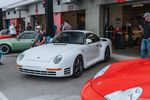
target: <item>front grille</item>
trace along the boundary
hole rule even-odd
[[[33,70],[21,68],[19,68],[19,71],[24,73],[38,75],[51,76],[56,76],[56,72],[52,71],[54,72],[50,71],[52,72],[48,71],[45,71]]]
[[[64,69],[64,74],[67,75],[65,74],[70,74],[71,72],[71,68],[68,68]]]

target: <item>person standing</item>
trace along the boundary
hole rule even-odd
[[[4,65],[3,64],[1,60],[3,54],[1,50],[0,51],[0,65]]]
[[[72,28],[72,27],[69,23],[67,19],[66,21],[64,21],[62,28],[63,31],[67,30],[71,30]]]
[[[110,25],[108,29],[108,37],[113,43],[113,33],[114,29],[113,25]]]
[[[54,24],[53,29],[55,36],[57,32],[57,26],[58,25]]]
[[[12,24],[9,29],[10,31],[11,36],[12,35],[16,35],[17,34],[16,29],[14,25],[15,24]]]
[[[146,13],[145,13],[143,17],[144,17],[145,21],[143,25],[141,26],[140,27],[143,33],[142,41],[141,46],[141,57],[144,58],[150,58],[150,13],[148,12]]]
[[[133,33],[132,32],[133,28],[132,27],[131,20],[127,23],[127,27],[128,37],[128,46],[131,47],[132,47],[134,42],[133,39],[132,35]]]
[[[32,29],[32,27],[30,23],[28,21],[26,29],[27,31],[31,31]]]

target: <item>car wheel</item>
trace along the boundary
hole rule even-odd
[[[9,46],[4,44],[5,45],[1,45],[0,47],[0,51],[1,50],[3,54],[7,54],[10,53],[11,50]]]
[[[104,61],[108,62],[110,59],[110,48],[108,46],[105,51]]]
[[[83,71],[83,69],[84,63],[83,65],[83,60],[82,56],[78,56],[75,60],[74,62],[73,69],[73,78],[77,78],[81,76]]]

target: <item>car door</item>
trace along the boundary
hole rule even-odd
[[[93,36],[92,40],[95,44],[96,50],[95,54],[95,58],[99,58],[100,56],[100,52],[101,48],[100,50],[101,46],[101,43],[99,42],[101,42],[99,37],[97,35],[93,34]]]
[[[91,33],[87,33],[86,35],[86,39],[90,39],[92,42],[88,44],[86,44],[85,48],[85,52],[86,62],[89,62],[90,65],[90,61],[92,63],[97,57],[98,54],[99,56],[99,49],[100,51],[99,47],[100,45],[99,44],[100,40],[95,34]]]
[[[34,32],[25,32],[21,34],[17,39],[16,43],[13,44],[14,48],[16,48],[17,51],[25,50],[30,48],[30,47],[33,42],[36,35]]]

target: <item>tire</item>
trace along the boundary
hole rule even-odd
[[[110,59],[110,48],[108,46],[105,51],[104,60],[106,62],[108,62]]]
[[[11,50],[9,46],[5,44],[4,44],[0,46],[0,50],[1,50],[3,54],[7,54],[10,53]]]
[[[83,71],[83,65],[84,67],[83,60],[82,56],[77,56],[77,57],[74,62],[73,69],[73,76],[72,74],[73,78],[77,78],[81,76]]]

